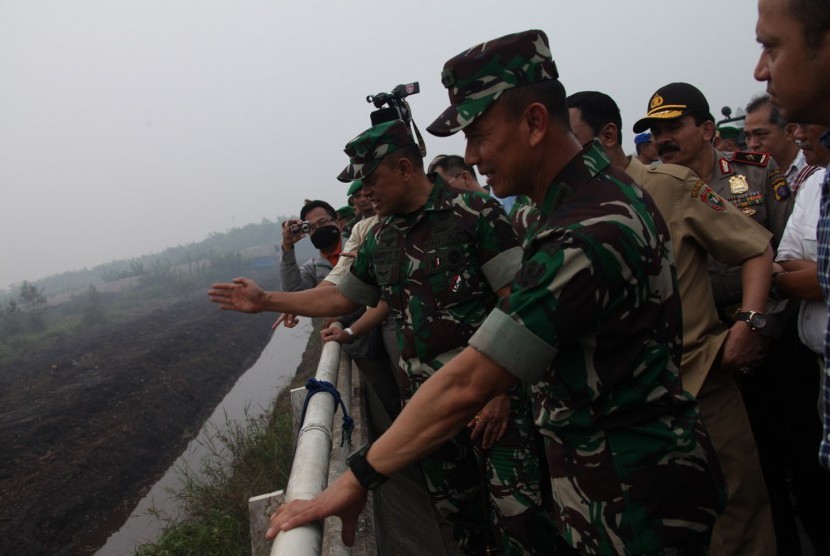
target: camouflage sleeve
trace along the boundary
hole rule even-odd
[[[345,275],[337,286],[341,293],[350,300],[358,304],[372,307],[376,306],[381,297],[381,291],[377,284],[372,263],[373,255],[376,242],[374,235],[370,233],[364,242],[350,268],[350,272]]]
[[[524,263],[510,296],[500,302],[499,308],[493,311],[468,343],[498,363],[516,377],[528,383],[537,383],[547,370],[556,354],[563,330],[568,329],[571,337],[581,334],[590,328],[595,319],[593,308],[598,299],[609,299],[608,280],[599,280],[597,270],[575,233],[565,232],[569,240],[549,242]],[[566,328],[558,325],[563,319],[568,321]]]
[[[511,283],[521,266],[522,258],[522,252],[517,235],[508,217],[501,205],[492,198],[480,197],[476,201],[484,203],[479,212],[476,232],[477,236],[477,254],[481,269],[492,290],[495,291]]]
[[[497,307],[489,315],[469,341],[468,345],[478,350],[504,368],[518,379],[528,384],[533,384],[539,382],[557,353],[556,349],[538,337],[512,317]]]

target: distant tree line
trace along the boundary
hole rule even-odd
[[[32,282],[47,296],[67,291],[77,290],[99,282],[111,282],[130,277],[148,277],[165,279],[165,274],[175,269],[185,268],[193,271],[198,267],[216,263],[221,266],[228,254],[253,246],[278,243],[280,240],[277,222],[264,218],[260,223],[251,224],[224,232],[211,233],[206,239],[183,246],[171,247],[161,252],[131,259],[122,259],[99,265],[91,269],[73,270],[54,275]],[[0,303],[4,304],[15,298],[20,286],[15,284],[7,290],[0,290]]]
[[[40,331],[45,327],[44,314],[47,301],[42,289],[25,280],[21,285],[16,297],[8,299],[3,309],[0,321],[0,330],[5,335],[12,335],[24,330]]]

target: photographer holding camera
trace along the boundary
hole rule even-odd
[[[307,201],[300,211],[300,219],[290,219],[282,222],[282,257],[280,269],[282,290],[288,292],[299,291],[313,288],[323,280],[337,263],[341,252],[341,230],[337,222],[337,213],[331,205],[321,200]],[[319,251],[319,256],[310,259],[298,267],[294,245],[308,235],[312,243]]]

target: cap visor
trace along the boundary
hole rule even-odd
[[[353,170],[351,165],[348,165],[337,177],[337,181],[344,182],[348,183],[354,181],[353,174]]]
[[[426,128],[428,132],[435,136],[442,137],[451,136],[464,128],[458,124],[458,112],[456,106],[450,106],[437,118]]]
[[[478,117],[484,113],[501,95],[501,90],[495,93],[478,98],[469,100],[458,105],[452,105],[441,114],[427,129],[431,134],[442,137],[451,135],[460,131],[472,123]]]
[[[634,125],[632,130],[636,133],[640,133],[649,130],[654,120],[670,120],[682,117],[685,113],[684,111],[676,110],[667,110],[659,113],[653,114],[640,119]]]

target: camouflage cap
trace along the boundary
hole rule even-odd
[[[687,83],[678,82],[666,85],[657,90],[649,100],[647,115],[636,122],[633,127],[634,133],[639,133],[649,129],[654,120],[667,120],[679,118],[694,112],[706,114],[708,119],[714,120],[709,111],[709,105],[703,93],[694,86]]]
[[[347,196],[351,197],[353,195],[363,187],[363,185],[362,180],[357,179],[359,180],[354,180],[350,186],[347,193]]]
[[[489,107],[505,90],[520,86],[558,78],[558,72],[552,58],[547,36],[542,30],[530,30],[509,35],[483,43],[465,51],[446,62],[442,74],[442,82],[449,92],[450,106],[426,129],[435,136],[447,136],[456,133],[471,123]]]
[[[373,126],[350,141],[343,150],[350,158],[350,164],[339,175],[337,179],[342,182],[346,182],[363,179],[372,173],[385,156],[403,147],[415,144],[410,134],[408,126],[401,120],[394,120]]]

